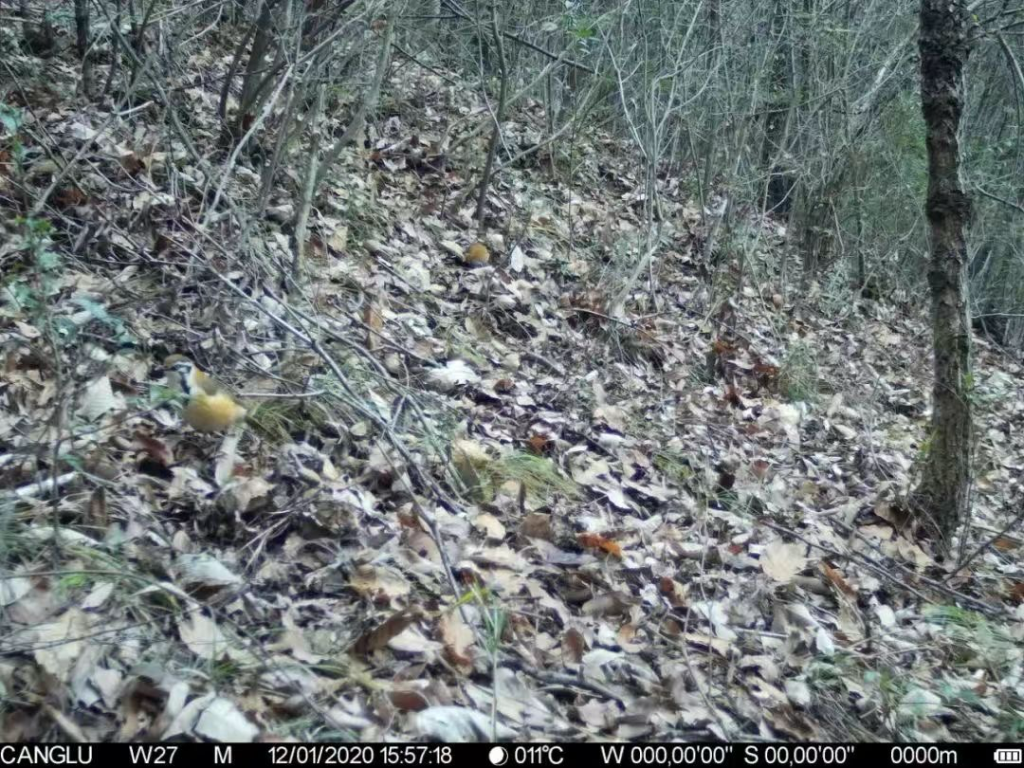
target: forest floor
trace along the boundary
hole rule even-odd
[[[974,385],[977,441],[973,514],[963,538],[946,558],[909,523],[901,506],[928,442],[930,335],[923,303],[865,300],[837,280],[797,291],[783,223],[736,210],[728,235],[704,258],[714,220],[686,190],[685,169],[661,177],[662,243],[620,314],[610,305],[644,249],[643,180],[630,148],[595,129],[500,171],[486,202],[488,265],[469,268],[461,255],[476,238],[475,197],[458,198],[483,167],[491,118],[469,86],[403,63],[395,68],[368,143],[344,152],[317,199],[302,286],[285,289],[298,176],[281,172],[247,238],[239,230],[259,202],[261,162],[274,142],[260,131],[240,154],[225,148],[215,106],[228,55],[196,54],[160,88],[90,103],[75,93],[79,65],[68,49],[44,60],[10,50],[0,112],[0,666],[0,741],[156,739],[563,740],[1020,740],[1024,734],[1024,578],[1020,528],[1024,458],[1024,370],[1008,354],[978,339]],[[198,434],[183,422],[180,397],[168,388],[164,359],[182,353],[235,389],[250,415],[227,436]],[[508,117],[505,146],[532,147],[543,135],[543,110],[529,102]],[[339,136],[349,111],[339,103],[324,132]]]

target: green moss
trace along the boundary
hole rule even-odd
[[[550,459],[523,452],[514,452],[481,466],[473,467],[476,478],[463,478],[472,494],[482,500],[491,500],[505,483],[512,481],[523,485],[527,494],[533,498],[546,499],[555,494],[561,494],[570,498],[579,497],[579,489],[576,483],[562,475],[555,464]]]

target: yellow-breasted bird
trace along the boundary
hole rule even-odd
[[[466,265],[473,267],[486,265],[490,259],[490,253],[486,245],[481,242],[475,242],[465,251],[463,259]]]
[[[169,368],[168,379],[189,398],[184,411],[184,419],[191,427],[201,432],[217,432],[226,430],[244,418],[246,411],[216,380],[201,370],[191,361],[179,355],[171,355],[164,363]]]

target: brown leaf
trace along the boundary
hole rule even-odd
[[[398,709],[404,711],[421,711],[431,705],[422,692],[406,688],[394,690],[390,694],[390,699],[392,704]]]
[[[394,614],[377,627],[362,635],[351,647],[350,652],[357,655],[365,656],[386,646],[388,642],[418,620],[423,615],[418,608],[409,608]]]
[[[145,162],[138,157],[134,152],[127,152],[118,159],[123,169],[131,176],[135,176],[146,168]]]
[[[109,523],[109,517],[105,491],[103,487],[97,487],[92,493],[89,500],[88,513],[88,523],[100,530],[105,530]]]
[[[838,569],[833,568],[827,563],[823,561],[820,564],[821,569],[827,580],[843,593],[850,597],[856,597],[856,591],[848,583]]]
[[[379,348],[381,343],[379,336],[384,326],[384,319],[379,307],[375,302],[370,302],[365,305],[363,316],[364,323],[368,326],[367,339],[367,347],[370,351],[374,351]]]
[[[141,433],[136,433],[135,438],[136,447],[140,449],[154,461],[162,467],[168,467],[174,463],[174,456],[172,451],[164,442]]]
[[[76,187],[66,187],[59,190],[53,197],[54,202],[56,207],[62,208],[66,208],[84,205],[88,202],[88,197],[82,190]]]
[[[723,399],[729,404],[736,408],[743,408],[744,406],[742,398],[739,391],[736,386],[729,384],[727,387],[726,392]]]
[[[687,605],[687,590],[685,586],[667,576],[662,576],[659,581],[659,590],[661,594],[665,596],[674,607],[682,607]]]
[[[788,704],[784,704],[765,710],[764,715],[766,720],[778,731],[791,737],[798,741],[812,741],[819,738],[816,726],[801,713]]]
[[[563,659],[570,663],[579,664],[586,650],[586,646],[585,639],[580,631],[575,628],[570,628],[564,634],[562,638],[562,649]]]
[[[724,463],[720,463],[716,468],[718,473],[718,489],[727,491],[732,489],[736,481],[736,476],[732,469]]]
[[[158,256],[170,249],[172,242],[166,234],[162,233],[158,233],[155,237],[153,249],[154,251],[154,255]]]
[[[617,633],[617,639],[620,646],[628,652],[639,652],[643,646],[637,643],[636,639],[638,632],[637,626],[632,623],[628,622],[622,625]]]
[[[1024,582],[1017,582],[1010,588],[1009,593],[1010,599],[1018,603],[1024,603]]]
[[[753,372],[759,385],[768,389],[773,389],[778,383],[780,372],[779,368],[776,366],[756,361],[754,365]]]
[[[554,541],[555,536],[551,521],[550,515],[539,513],[531,513],[524,518],[520,524],[519,531],[520,535],[529,538],[536,538],[551,542]]]

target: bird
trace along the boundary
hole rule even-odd
[[[191,360],[179,355],[171,355],[164,363],[171,372],[169,381],[189,399],[184,411],[184,419],[192,428],[200,432],[219,432],[224,431],[241,421],[246,416],[246,409],[239,405],[220,383],[197,367]]]
[[[480,242],[475,242],[467,249],[464,255],[464,262],[470,266],[482,266],[487,264],[490,259],[490,253],[486,245]]]

